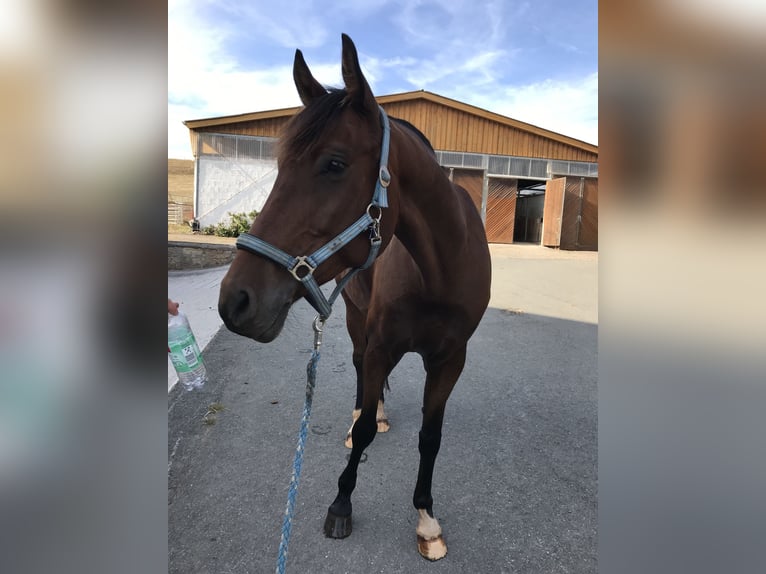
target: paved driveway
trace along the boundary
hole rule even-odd
[[[596,257],[555,259],[542,251],[540,256],[508,256],[493,280],[513,282],[505,272],[525,277],[517,283],[517,301],[529,300],[511,309],[490,308],[470,343],[466,369],[447,405],[442,446],[434,474],[434,512],[442,525],[450,553],[444,560],[431,564],[418,556],[415,540],[416,513],[410,504],[417,471],[417,442],[424,371],[417,355],[407,355],[392,375],[387,404],[392,426],[390,433],[378,435],[366,453],[354,495],[354,533],[345,540],[328,540],[321,533],[325,512],[336,493],[336,483],[348,452],[342,445],[354,400],[354,375],[342,301],[327,325],[287,567],[293,573],[336,573],[596,572],[597,421],[595,291]],[[281,338],[265,346],[220,330],[204,350],[211,380],[201,392],[186,393],[175,387],[169,394],[168,444],[169,454],[169,571],[173,573],[257,573],[274,571],[286,494],[305,389],[305,367],[312,340],[310,324],[315,312],[304,301],[296,305]],[[568,283],[593,282],[593,292],[563,297],[559,310],[549,299]],[[535,286],[531,274],[557,279],[555,287]],[[581,321],[558,318],[571,308],[580,309]],[[213,413],[211,404],[224,407]]]

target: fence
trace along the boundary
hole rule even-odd
[[[193,205],[185,203],[174,203],[168,202],[168,224],[174,224],[181,225],[191,220],[193,216]]]

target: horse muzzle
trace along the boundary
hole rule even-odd
[[[250,338],[258,342],[265,343],[273,341],[280,333],[284,325],[288,313],[293,301],[291,297],[285,298],[273,297],[259,300],[251,287],[245,286],[240,287],[222,282],[218,305],[219,314],[227,328],[236,334]]]

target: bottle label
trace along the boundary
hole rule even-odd
[[[202,360],[200,354],[196,341],[191,332],[181,339],[169,342],[169,349],[171,361],[179,374],[191,372],[198,367]]]

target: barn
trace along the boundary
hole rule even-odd
[[[488,241],[492,243],[530,242],[563,249],[598,249],[598,147],[591,144],[426,91],[421,90],[376,97],[389,115],[409,121],[428,137],[436,151],[437,158],[451,179],[468,190],[484,222]],[[202,227],[228,219],[228,213],[248,212],[263,205],[277,177],[276,143],[283,126],[302,108],[295,107],[237,115],[184,121],[189,130],[195,162],[194,214]]]

